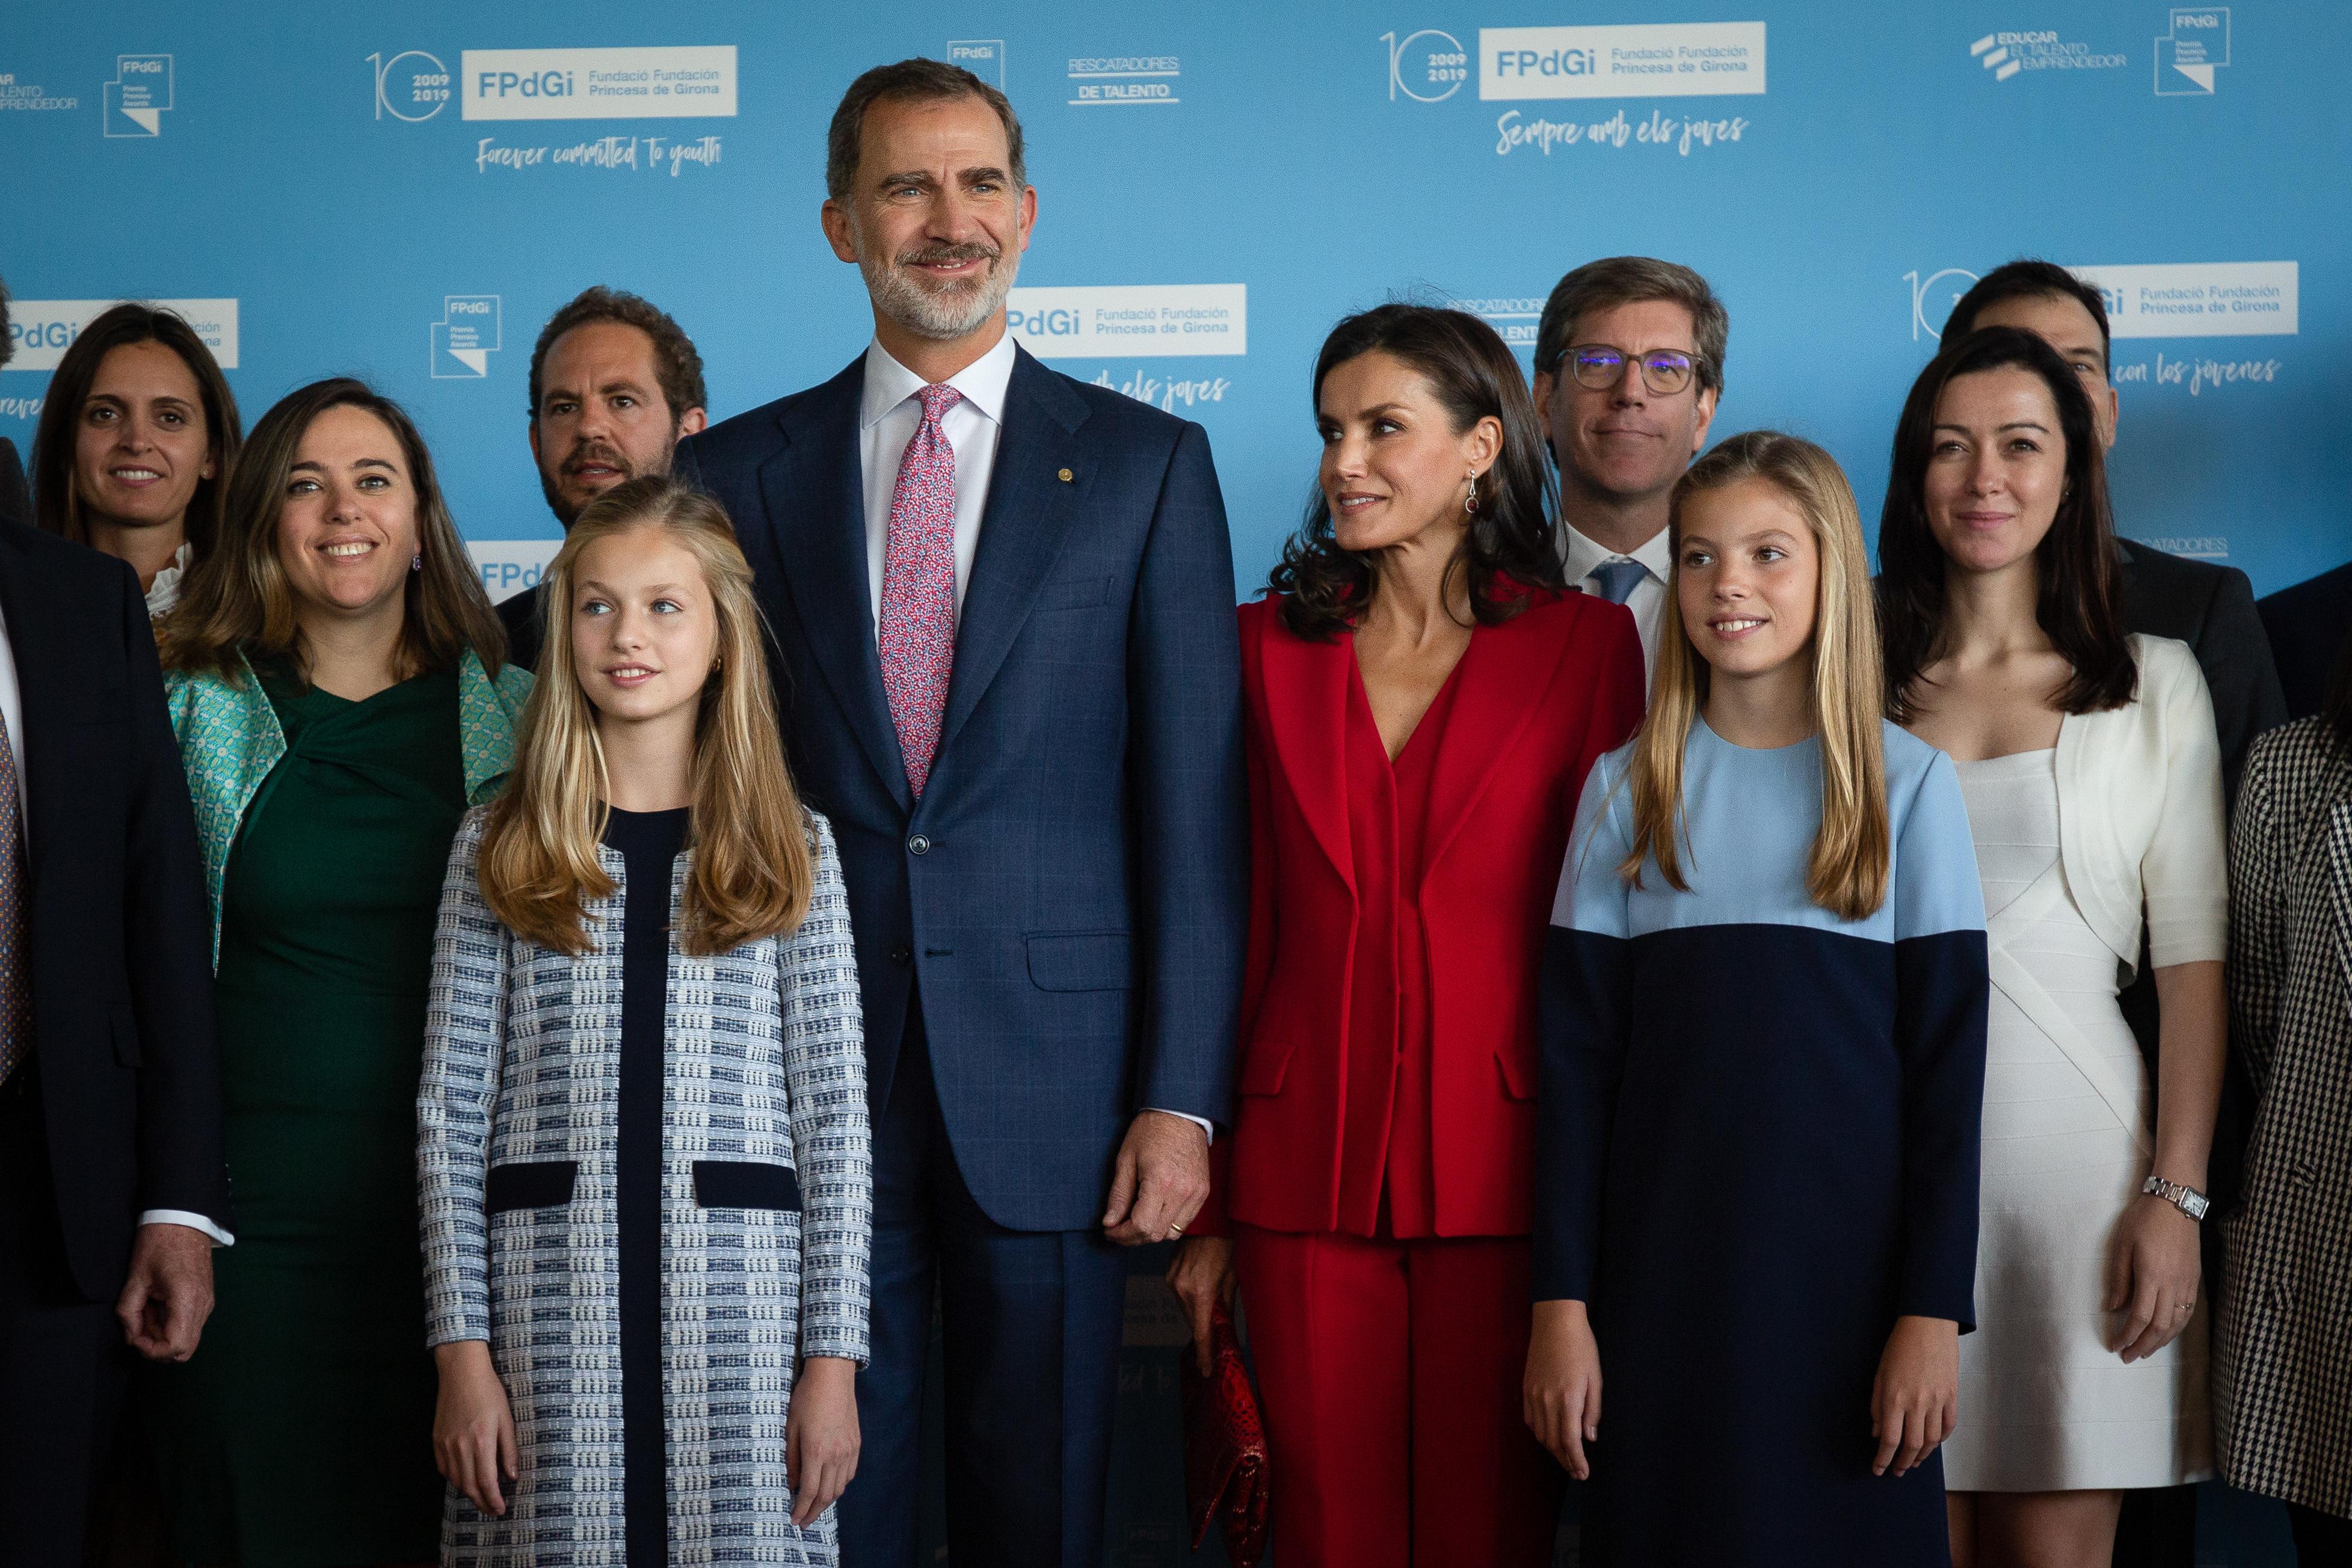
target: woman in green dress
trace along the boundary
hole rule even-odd
[[[232,478],[222,537],[161,629],[167,692],[197,812],[211,892],[236,1241],[216,1257],[217,1306],[198,1355],[150,1379],[148,1408],[178,1557],[202,1565],[424,1564],[436,1557],[442,1489],[430,1446],[436,1384],[426,1339],[416,1201],[415,1110],[439,886],[458,818],[501,786],[530,674],[504,665],[503,633],[437,489],[427,452],[405,413],[356,380],[331,380],[289,393],[258,423]]]

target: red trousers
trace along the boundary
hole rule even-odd
[[[1526,1238],[1380,1240],[1334,1234],[1288,1234],[1234,1224],[1236,1264],[1267,1427],[1275,1563],[1287,1568],[1538,1568],[1550,1563],[1561,1473],[1523,1424],[1521,1393],[1530,1329],[1529,1244]]]

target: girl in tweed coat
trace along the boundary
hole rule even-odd
[[[859,998],[844,890],[829,827],[800,805],[782,759],[745,561],[716,502],[663,478],[622,485],[584,511],[550,570],[551,625],[509,795],[468,815],[455,841],[441,906],[419,1107],[422,1205],[432,1342],[440,1371],[436,1456],[450,1483],[441,1541],[445,1564],[835,1563],[833,1505],[855,1470],[858,1447],[853,1377],[866,1355],[871,1185]]]

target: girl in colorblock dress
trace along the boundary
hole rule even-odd
[[[836,1563],[832,1506],[854,1472],[859,1446],[853,1377],[866,1354],[871,1185],[859,993],[844,890],[829,826],[800,805],[782,758],[746,563],[717,504],[663,478],[619,486],[584,511],[550,570],[550,634],[510,794],[461,826],[443,894],[418,1118],[430,1331],[441,1377],[435,1452],[449,1485],[441,1541],[445,1564]]]
[[[1882,719],[1878,640],[1858,517],[1843,474],[1819,447],[1769,432],[1722,443],[1680,481],[1672,504],[1671,620],[1643,730],[1596,765],[1585,787],[1547,941],[1534,1242],[1535,1324],[1525,1391],[1528,1420],[1563,1463],[1590,1480],[1582,1550],[1593,1568],[1813,1567],[1946,1568],[1944,1481],[1937,1448],[1954,1427],[1961,1334],[1972,1325],[1987,954],[1967,814],[1948,760]]]

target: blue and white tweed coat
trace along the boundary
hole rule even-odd
[[[662,1121],[661,1328],[670,1562],[833,1565],[836,1560],[832,1511],[803,1531],[792,1525],[785,1468],[786,1415],[801,1356],[867,1357],[872,1179],[859,990],[845,896],[829,825],[811,815],[814,900],[798,931],[707,958],[669,952]],[[475,868],[486,812],[474,810],[456,835],[440,910],[419,1106],[421,1209],[432,1343],[486,1339],[514,1411],[521,1462],[504,1520],[485,1516],[453,1488],[446,1502],[442,1562],[462,1565],[620,1564],[625,1562],[615,1161],[622,1005],[623,857],[599,846],[615,893],[586,908],[592,947],[574,958],[529,943],[500,924],[481,899]],[[795,1172],[800,1207],[704,1207],[697,1193],[745,1203],[791,1185],[744,1166]],[[673,920],[691,867],[690,849],[673,866]]]

